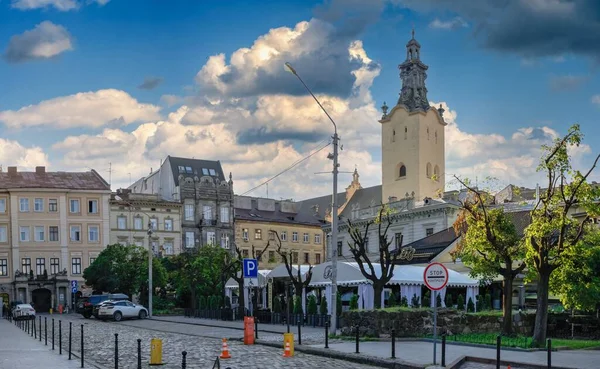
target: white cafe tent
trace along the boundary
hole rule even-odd
[[[264,269],[258,271],[258,283],[255,287],[261,288],[262,293],[262,301],[266,301],[268,279],[267,277],[271,270]],[[226,294],[232,301],[233,289],[239,289],[238,282],[234,278],[230,278],[226,283],[225,288]],[[248,289],[244,287],[244,298],[245,306],[248,310],[249,306]],[[237,273],[237,277],[241,276],[241,271]]]
[[[289,275],[288,270],[285,264],[280,264],[271,271],[266,277],[271,280],[278,279],[289,279]],[[293,276],[297,279],[298,273],[298,267],[300,272],[300,280],[304,281],[308,272],[312,266],[308,265],[300,265],[298,266],[292,266],[291,268]],[[306,290],[307,289],[303,288],[302,293],[302,305],[303,311],[306,311]]]

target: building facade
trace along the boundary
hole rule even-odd
[[[135,245],[148,249],[149,242],[155,256],[166,256],[179,254],[182,250],[181,218],[182,204],[176,201],[159,200],[159,194],[134,194],[128,189],[120,189],[111,195],[110,204],[110,244]],[[148,232],[149,228],[151,232],[149,236]]]
[[[291,201],[239,196],[235,196],[235,221],[236,245],[241,251],[243,257],[257,257],[260,269],[271,269],[282,262],[282,258],[277,252],[278,242],[274,232],[279,236],[283,252],[291,255],[292,263],[297,264],[319,264],[324,261],[324,234],[321,227],[325,222],[316,212],[302,211],[299,204]],[[268,243],[269,247],[265,249]]]
[[[16,167],[8,167],[8,172],[0,172],[0,293],[3,299],[31,303],[39,311],[47,312],[51,307],[70,306],[74,295],[91,292],[84,284],[83,272],[93,261],[109,241],[109,206],[110,186],[96,171],[75,173],[59,172],[46,172],[44,167],[36,167],[36,172],[18,172]],[[71,281],[77,281],[77,287],[72,291]]]
[[[213,161],[174,157],[168,156],[161,164],[159,170],[153,171],[146,177],[140,179],[129,187],[132,193],[151,194],[158,195],[157,199],[168,201],[176,201],[182,204],[181,230],[182,234],[182,250],[193,250],[208,244],[217,244],[228,250],[234,238],[233,213],[233,183],[231,173],[227,181],[219,161]]]

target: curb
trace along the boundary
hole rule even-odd
[[[501,360],[500,363],[502,366],[506,366],[510,365],[525,369],[546,369],[549,367],[545,364],[536,364],[524,363],[512,361],[507,361]],[[467,356],[463,358],[467,362],[474,362],[486,364],[496,364],[496,359]],[[571,367],[564,367],[552,365],[552,369],[578,369]]]
[[[425,366],[413,364],[397,359],[387,359],[379,358],[357,354],[352,354],[344,353],[328,349],[324,349],[300,345],[295,345],[293,350],[300,352],[313,355],[347,361],[350,362],[375,366],[380,368],[397,369],[423,369]],[[255,343],[260,345],[282,349],[282,344],[278,343],[255,340]]]
[[[496,345],[484,344],[470,343],[466,342],[452,341],[446,340],[446,345],[450,345],[463,346],[478,348],[488,348],[496,350]],[[546,351],[546,349],[540,349],[536,348],[526,349],[514,347],[510,347],[502,346],[500,350],[504,351],[527,352],[531,352]],[[430,338],[422,338],[420,339],[416,339],[417,341],[421,341],[433,343],[434,340]],[[439,337],[436,343],[441,344],[441,340]],[[558,350],[552,349],[553,352]]]
[[[161,319],[147,318],[150,320],[161,322],[159,321],[180,324],[185,324],[201,326],[220,328],[224,329],[228,329],[244,331],[244,327],[232,327],[224,326],[216,324],[200,323],[191,321],[189,322],[184,322],[175,320],[165,319]],[[276,334],[284,334],[285,332],[278,331],[267,329],[261,329],[261,326],[259,322],[259,333],[262,332]],[[194,319],[193,317],[188,319]],[[285,327],[285,325],[282,326]],[[308,327],[311,328],[313,327]]]

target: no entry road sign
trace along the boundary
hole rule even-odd
[[[447,285],[448,281],[448,270],[443,264],[439,263],[431,263],[425,268],[424,275],[424,282],[429,289],[433,291],[438,291],[443,289]]]

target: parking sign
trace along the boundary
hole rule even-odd
[[[256,259],[244,259],[243,262],[243,277],[246,278],[257,278],[258,276],[258,263]]]

